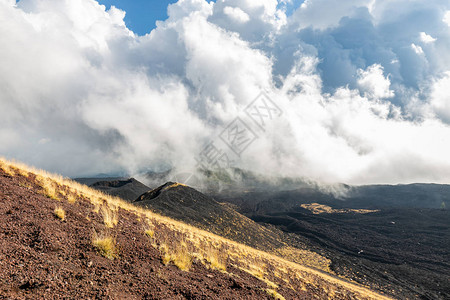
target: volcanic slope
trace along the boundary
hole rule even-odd
[[[123,200],[106,195],[70,180],[19,164],[0,160],[0,257],[0,299],[52,299],[56,298],[141,299],[300,299],[388,299],[366,288],[231,241],[128,203]]]
[[[268,228],[257,223],[243,215],[237,212],[226,203],[219,203],[212,198],[190,187],[177,183],[169,182],[157,188],[145,193],[136,199],[133,203],[139,206],[147,208],[159,214],[178,220],[226,238],[246,245],[257,249],[281,256],[291,261],[319,269],[331,273],[329,266],[331,262],[320,254],[309,250],[300,237],[296,235],[290,235],[274,227]]]
[[[138,197],[133,203],[139,206],[145,207],[162,215],[185,222],[194,226],[242,243],[246,244],[253,247],[258,246],[266,250],[282,247],[286,244],[281,240],[280,236],[242,215],[225,205],[220,204],[213,199],[190,187],[177,183],[169,182],[161,186],[145,193]]]
[[[74,180],[76,181],[88,185],[93,188],[102,192],[110,195],[119,197],[125,200],[132,201],[136,199],[137,197],[150,190],[150,188],[137,180],[133,178],[78,178]]]
[[[450,212],[443,203],[449,203],[450,185],[413,184],[394,186],[368,186],[352,188],[345,198],[338,198],[314,188],[304,188],[290,191],[237,193],[214,197],[222,201],[228,201],[242,213],[259,223],[276,227],[288,233],[293,233],[305,239],[309,249],[322,249],[321,255],[331,260],[330,268],[337,275],[346,277],[377,290],[382,290],[402,299],[450,299]]]

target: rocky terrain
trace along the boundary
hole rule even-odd
[[[290,260],[347,278],[400,298],[445,299],[450,298],[450,253],[450,218],[449,211],[445,209],[450,200],[450,186],[431,184],[353,186],[337,185],[331,194],[320,187],[290,180],[269,181],[263,182],[255,175],[239,171],[239,185],[229,179],[221,182],[218,178],[227,178],[215,174],[209,178],[208,187],[222,186],[221,193],[209,188],[209,196],[189,187],[171,182],[165,184],[140,196],[134,203],[151,209],[159,213],[264,251],[269,251]],[[293,184],[301,187],[295,189],[279,190],[284,184]]]
[[[234,210],[231,206],[226,203],[219,203],[212,198],[190,187],[173,182],[169,182],[159,187],[145,193],[132,202],[133,204],[147,208],[160,214],[186,223],[248,246],[261,250],[276,254],[293,261],[299,263],[325,271],[330,272],[329,265],[330,261],[319,254],[309,250],[301,237],[294,235],[290,235],[273,227],[269,228],[261,225]]]
[[[110,195],[119,197],[125,200],[134,201],[137,197],[152,189],[140,182],[134,178],[77,178],[76,181],[86,185],[100,191]]]
[[[216,199],[229,202],[239,211],[262,225],[274,226],[287,233],[293,233],[303,238],[309,249],[317,251],[331,260],[330,269],[337,274],[354,280],[377,290],[381,290],[400,298],[441,299],[450,299],[450,211],[445,208],[450,196],[448,185],[439,185],[414,184],[415,185],[352,187],[345,196],[338,197],[311,187],[287,191],[231,192],[224,194],[213,194]]]
[[[388,298],[364,287],[231,241],[210,233],[156,214],[67,179],[18,164],[0,161],[0,255],[0,299],[52,299],[56,298],[139,299],[313,299],[321,298],[350,299],[381,299]]]

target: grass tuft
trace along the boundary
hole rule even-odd
[[[154,230],[151,229],[147,229],[145,232],[145,234],[151,238],[153,238],[154,234]]]
[[[62,221],[66,220],[65,219],[65,211],[60,207],[56,207],[54,211],[54,215]]]
[[[54,181],[48,178],[44,177],[39,177],[38,180],[39,183],[42,188],[42,193],[50,199],[59,200],[57,188],[55,185],[57,185]]]
[[[10,165],[4,164],[2,166],[1,164],[1,169],[3,169],[3,170],[7,175],[11,176],[15,176],[15,174],[14,170]]]
[[[226,258],[225,254],[218,249],[215,249],[211,244],[209,248],[208,246],[207,254],[206,256],[211,268],[223,271],[226,271]]]
[[[113,210],[107,205],[103,205],[101,208],[101,215],[102,213],[104,223],[106,227],[111,228],[118,224],[118,213],[114,210]]]
[[[67,196],[67,200],[70,204],[74,204],[77,200],[76,195],[75,195],[71,193],[70,192]]]
[[[160,250],[162,253],[162,262],[166,265],[172,262],[178,268],[183,271],[189,271],[190,267],[192,266],[193,258],[191,254],[188,250],[187,244],[183,240],[177,245],[173,245],[170,247],[165,244],[160,244]]]
[[[266,289],[266,293],[271,297],[276,300],[285,300],[285,298],[275,290],[271,289]]]
[[[112,260],[116,258],[118,258],[118,250],[116,245],[116,241],[112,236],[104,235],[99,235],[96,233],[93,238],[92,242],[94,247],[96,248],[100,255]]]

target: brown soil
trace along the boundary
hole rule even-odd
[[[173,265],[164,265],[159,251],[152,246],[149,238],[143,234],[142,224],[135,214],[119,209],[120,216],[118,224],[112,229],[106,230],[100,214],[93,212],[94,206],[87,201],[78,200],[75,204],[48,198],[40,193],[41,188],[34,182],[34,175],[11,177],[0,170],[0,299],[60,299],[64,298],[133,299],[271,299],[266,290],[268,285],[249,274],[231,267],[227,268],[227,273],[207,268],[195,260],[189,272],[182,271]],[[119,249],[118,259],[111,260],[100,255],[92,245],[93,232],[110,234],[116,238]],[[309,292],[302,295],[282,286],[278,291],[288,299],[309,298],[314,296]],[[61,221],[53,214],[56,206],[62,207],[66,213],[65,220]]]

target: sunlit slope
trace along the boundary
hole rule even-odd
[[[387,298],[366,288],[343,280],[328,274],[285,260],[281,258],[220,237],[211,233],[157,214],[147,209],[135,206],[118,198],[112,197],[62,177],[28,167],[22,164],[2,160],[0,175],[4,177],[5,182],[34,196],[38,194],[45,196],[46,201],[53,201],[54,205],[48,213],[66,224],[72,222],[76,211],[78,219],[82,211],[86,212],[84,231],[91,230],[90,240],[99,255],[119,263],[123,259],[121,251],[138,238],[131,233],[137,230],[148,239],[148,244],[159,252],[161,261],[168,266],[173,265],[187,272],[196,272],[199,263],[212,270],[219,270],[231,278],[239,270],[251,275],[264,285],[268,296],[275,297],[295,298],[295,296],[305,298],[362,299],[383,299]],[[130,225],[129,241],[114,238],[119,234],[124,234],[123,222]],[[11,197],[3,193],[2,197]],[[44,217],[46,212],[40,212]],[[144,255],[137,252],[137,256]]]

